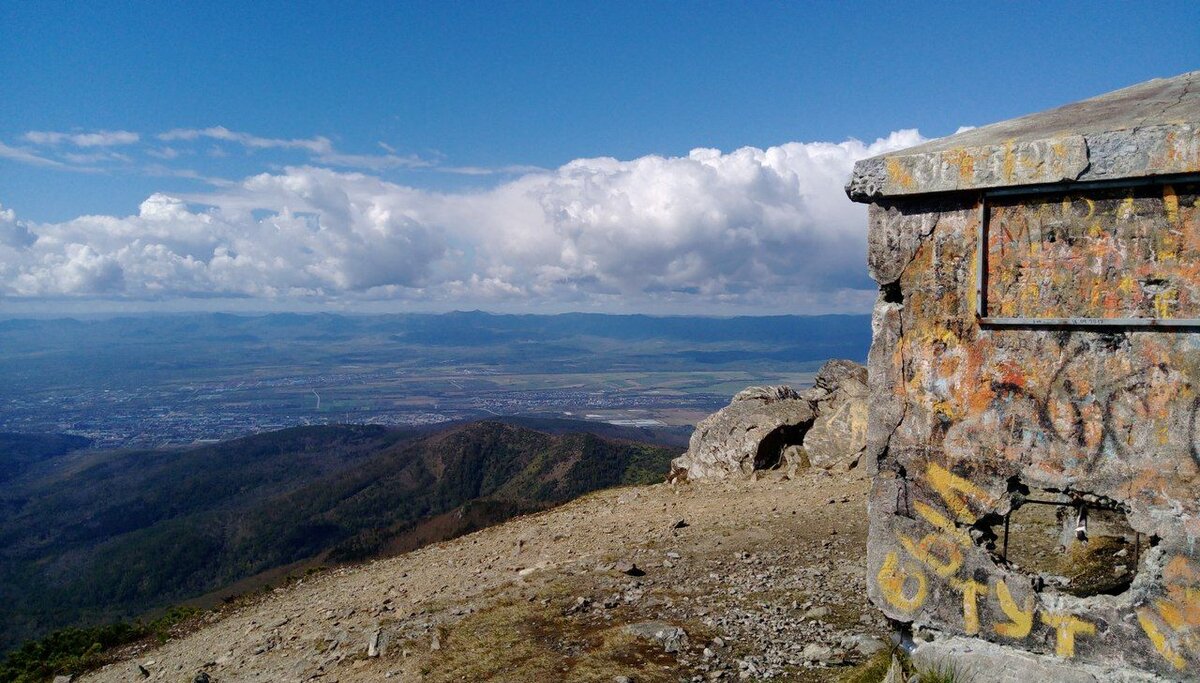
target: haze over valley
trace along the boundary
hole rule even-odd
[[[96,319],[0,320],[0,375],[7,379],[0,401],[0,432],[63,433],[86,437],[95,448],[152,447],[190,444],[297,426],[339,423],[415,426],[508,415],[547,416],[635,426],[685,429],[728,401],[730,395],[750,384],[784,383],[805,387],[822,361],[833,356],[864,360],[870,336],[868,315],[712,318],[584,314],[546,316],[464,313],[379,316],[182,314]]]

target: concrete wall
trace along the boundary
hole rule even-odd
[[[974,316],[981,216],[977,195],[878,199],[870,207],[869,266],[882,291],[874,312],[874,340],[869,361],[872,402],[867,459],[875,474],[868,553],[871,598],[889,617],[1078,662],[1135,667],[1190,681],[1200,669],[1200,563],[1195,548],[1200,522],[1200,329],[981,327]],[[1143,190],[995,201],[989,223],[986,300],[989,314],[1019,317],[1200,317],[1200,210],[1194,185]],[[1005,515],[1027,497],[1068,504],[1009,528],[1009,553],[1003,549]],[[1053,568],[1069,573],[1092,563],[1129,587],[1102,587],[1113,594],[1087,595],[1085,576],[1063,578]],[[1130,533],[1091,525],[1086,543],[1070,537],[1081,503]],[[1043,525],[1066,524],[1061,551]],[[1014,512],[1013,519],[1037,512],[1031,503]]]

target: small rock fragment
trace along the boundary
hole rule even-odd
[[[688,646],[688,638],[686,632],[681,628],[665,622],[641,622],[625,626],[625,631],[633,636],[661,641],[665,652],[670,653],[679,652]]]
[[[575,602],[564,612],[567,614],[572,614],[577,612],[586,611],[591,605],[591,599],[581,596],[575,599]]]
[[[804,618],[809,619],[821,619],[828,616],[832,611],[827,607],[822,606],[810,609],[805,612]]]
[[[817,643],[811,643],[806,645],[801,654],[802,659],[812,662],[818,662],[825,663],[832,660],[834,654],[832,649],[828,646]]]

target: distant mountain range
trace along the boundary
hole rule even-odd
[[[499,315],[475,311],[440,314],[354,315],[280,313],[263,315],[201,314],[155,315],[90,319],[0,319],[0,377],[49,379],[78,385],[80,374],[101,377],[114,386],[142,385],[157,380],[163,370],[171,370],[175,380],[197,373],[204,376],[228,364],[258,363],[257,367],[346,362],[379,363],[379,352],[388,357],[412,348],[443,349],[425,354],[430,362],[482,362],[517,367],[534,363],[570,360],[573,368],[609,372],[653,357],[657,369],[686,368],[736,362],[745,370],[748,362],[818,363],[833,356],[863,361],[870,343],[870,315],[708,317],[588,314],[532,315]],[[405,362],[403,355],[389,359]]]
[[[76,437],[0,435],[0,580],[0,603],[5,605],[0,631],[0,652],[56,627],[125,618],[206,594],[212,599],[315,565],[365,559],[418,547],[565,501],[598,488],[662,480],[671,458],[682,451],[680,430],[662,432],[570,421],[509,419],[466,423],[436,430],[340,425],[288,429],[197,448],[167,450],[79,451],[87,442]]]

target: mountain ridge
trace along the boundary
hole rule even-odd
[[[58,467],[17,477],[0,494],[0,508],[11,513],[0,521],[0,598],[12,605],[0,641],[10,647],[18,640],[62,625],[129,618],[147,610],[206,594],[284,565],[356,561],[464,533],[522,513],[544,509],[597,487],[660,480],[678,449],[570,432],[552,434],[496,420],[462,423],[440,430],[398,429],[356,425],[293,428],[190,449],[75,453]],[[456,524],[436,519],[474,501]]]

